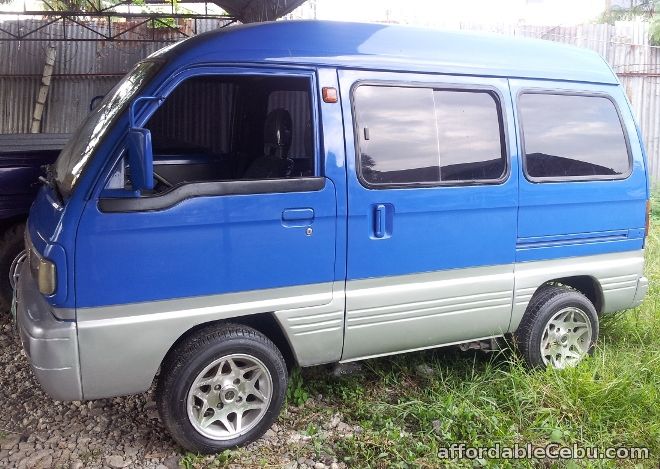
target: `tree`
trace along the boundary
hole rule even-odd
[[[628,6],[624,7],[619,4],[609,7],[598,19],[599,23],[613,24],[617,21],[629,21],[637,19],[642,19],[650,22],[650,43],[653,45],[660,45],[660,0],[629,0]]]
[[[655,11],[653,17],[652,16],[651,31],[650,29],[651,35],[650,40],[653,45],[660,45],[660,0],[655,0]]]

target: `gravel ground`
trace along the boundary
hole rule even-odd
[[[312,439],[301,429],[315,406],[319,408],[323,407],[323,396],[312,397],[302,408],[291,406],[283,412],[278,421],[261,440],[247,447],[215,457],[198,457],[184,453],[170,438],[159,419],[152,392],[133,396],[85,402],[55,402],[43,392],[32,374],[8,314],[0,314],[0,468],[129,468],[225,467],[271,467],[331,469],[346,468],[345,464],[337,462],[336,456],[322,454],[313,448]],[[324,441],[331,442],[360,431],[359,427],[352,427],[343,422],[340,413],[319,425]]]

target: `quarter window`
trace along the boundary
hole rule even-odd
[[[562,179],[618,178],[629,172],[630,165],[628,152],[621,122],[614,104],[608,98],[597,96],[528,93],[521,95],[519,102],[525,151],[525,169],[528,176],[533,179]]]
[[[501,111],[494,95],[486,91],[449,90],[418,87],[404,87],[361,85],[354,92],[354,102],[358,132],[360,169],[362,179],[370,185],[391,185],[452,183],[498,180],[505,174],[506,161]]]

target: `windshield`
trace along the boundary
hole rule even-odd
[[[55,180],[62,195],[67,198],[71,193],[78,179],[89,162],[95,150],[107,134],[114,123],[127,107],[132,99],[153,76],[160,66],[161,62],[149,60],[137,64],[132,71],[123,78],[105,97],[97,108],[91,111],[60,153],[55,165]]]

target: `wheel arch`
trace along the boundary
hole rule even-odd
[[[161,360],[161,367],[180,343],[186,340],[192,335],[203,329],[220,324],[237,324],[253,328],[271,340],[280,351],[285,360],[289,371],[298,364],[291,345],[283,329],[277,320],[274,314],[270,312],[265,313],[258,313],[240,316],[224,319],[213,320],[200,323],[193,326],[184,331],[171,345]]]
[[[595,277],[586,275],[578,275],[558,278],[548,281],[538,287],[537,292],[545,285],[563,285],[571,288],[581,293],[592,303],[598,314],[602,314],[604,303],[604,297],[602,288],[599,281]]]
[[[514,295],[514,301],[511,320],[508,332],[512,333],[517,330],[524,315],[527,311],[532,301],[545,287],[553,285],[563,285],[581,293],[592,303],[598,315],[601,315],[605,309],[605,298],[602,287],[598,279],[591,275],[571,275],[567,276],[541,279],[533,286],[528,284],[521,287],[517,286]]]

